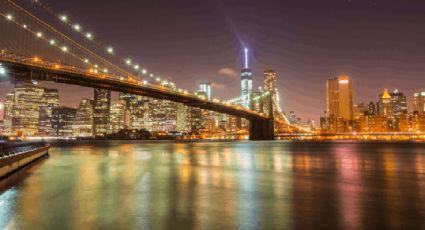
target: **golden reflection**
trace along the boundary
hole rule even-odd
[[[338,163],[339,181],[338,185],[339,197],[339,201],[341,205],[340,209],[342,213],[343,222],[346,229],[360,229],[361,218],[360,214],[361,188],[361,179],[358,170],[359,166],[358,153],[352,152],[348,149],[343,148],[334,153],[338,155]]]

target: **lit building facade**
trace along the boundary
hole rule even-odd
[[[58,91],[54,89],[48,89],[29,82],[18,82],[12,93],[7,94],[6,98],[4,116],[4,135],[34,136],[41,135],[45,136],[49,135],[53,132],[51,123],[52,115],[52,109],[59,105],[58,96]]]
[[[118,132],[126,128],[126,109],[125,102],[123,101],[118,101],[120,102],[112,103],[112,104],[110,108],[110,112],[109,125],[108,132],[109,134],[113,134]]]
[[[408,112],[407,107],[407,100],[405,95],[397,89],[390,93],[392,106],[393,107],[392,112],[393,110],[393,115],[398,116],[402,114],[406,114]]]
[[[110,90],[100,89],[95,88],[94,90],[93,113],[93,134],[96,136],[104,136],[108,131],[110,114],[111,100],[111,94]]]
[[[377,110],[376,105],[372,100],[367,106],[366,116],[367,115],[376,115],[378,113]]]
[[[191,107],[185,106],[187,105],[181,103],[177,103],[176,126],[176,131],[185,133],[190,131],[189,120],[190,122],[190,111]]]
[[[151,100],[146,98],[142,96],[132,94],[124,93],[120,93],[119,96],[119,100],[124,102],[125,106],[125,108],[129,116],[127,117],[130,119],[126,119],[128,125],[126,125],[128,129],[135,129],[139,130],[143,128],[146,128],[148,122],[147,107]]]
[[[277,84],[276,86],[277,81],[276,76],[276,72],[273,70],[267,70],[265,71],[264,72],[264,90],[270,92],[274,98],[275,96],[276,98],[277,91],[276,93]]]
[[[73,135],[73,124],[76,115],[77,109],[66,107],[56,107],[52,109],[52,118],[51,122],[53,131],[53,136],[60,137],[72,137]]]
[[[38,135],[47,136],[54,136],[56,133],[54,129],[53,130],[52,119],[52,115],[53,109],[59,107],[59,94],[57,89],[46,89],[45,87],[42,102],[40,106],[39,131]]]
[[[13,113],[14,97],[14,93],[9,93],[6,95],[5,104],[4,102],[3,121],[4,121],[3,132],[4,135],[12,135],[13,133],[12,125]]]
[[[383,93],[379,95],[378,110],[378,114],[381,116],[392,116],[393,114],[393,108],[391,95],[389,93],[387,89],[385,89]]]
[[[93,132],[93,101],[88,99],[82,99],[76,113],[76,115],[72,125],[73,129],[73,136],[78,137],[92,137],[94,133]]]
[[[342,75],[337,78],[327,80],[327,107],[326,112],[327,116],[340,117],[347,121],[353,120],[354,111],[353,110],[353,85],[352,81],[349,76]]]
[[[421,113],[425,112],[425,92],[417,92],[419,93],[414,93],[413,102],[413,111],[416,112]]]

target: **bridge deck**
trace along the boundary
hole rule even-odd
[[[267,116],[258,112],[246,109],[242,107],[219,102],[210,101],[191,94],[186,91],[181,91],[172,89],[159,85],[155,85],[126,76],[122,77],[96,72],[92,69],[85,70],[72,66],[49,62],[44,60],[18,56],[4,52],[0,52],[0,61],[8,68],[8,74],[17,80],[28,80],[49,81],[95,88],[101,88],[119,92],[130,93],[160,99],[168,100],[185,104],[191,106],[245,118],[249,120],[269,120]]]

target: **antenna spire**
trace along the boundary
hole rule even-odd
[[[246,47],[244,50],[244,56],[245,60],[244,65],[245,69],[248,69],[249,64],[248,55],[248,50]]]

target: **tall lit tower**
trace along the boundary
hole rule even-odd
[[[241,105],[247,108],[249,108],[252,91],[253,86],[252,85],[252,71],[249,67],[249,52],[247,48],[245,48],[244,51],[244,67],[241,71]]]
[[[327,91],[327,116],[331,116],[340,117],[347,121],[353,119],[353,109],[354,111],[353,103],[354,99],[353,98],[353,85],[352,81],[349,76],[341,75],[339,77],[327,80],[327,85],[326,83]]]

